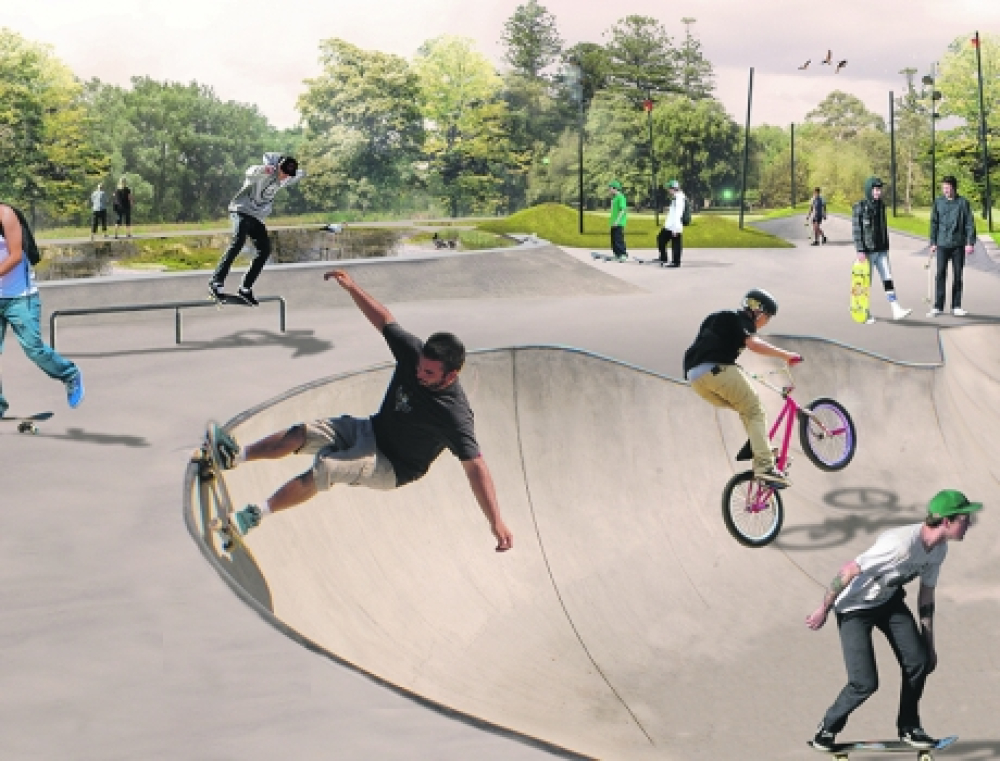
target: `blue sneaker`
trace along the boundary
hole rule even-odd
[[[240,449],[237,441],[220,426],[218,424],[212,423],[213,437],[215,444],[215,455],[224,470],[228,470],[236,467],[236,459],[239,453]]]
[[[70,408],[77,408],[84,398],[85,392],[82,376],[82,373],[79,369],[75,376],[66,382],[67,398]]]
[[[262,519],[262,512],[258,506],[251,504],[240,510],[234,512],[230,518],[230,525],[236,528],[240,535],[245,536],[252,529],[258,526]]]

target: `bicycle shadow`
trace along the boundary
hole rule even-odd
[[[852,487],[832,490],[823,497],[823,502],[834,509],[852,511],[851,515],[828,518],[819,524],[785,527],[773,544],[784,551],[797,551],[825,549],[846,545],[859,536],[873,536],[885,530],[915,523],[914,513],[919,514],[923,506],[916,504],[903,504],[895,492],[875,487]]]

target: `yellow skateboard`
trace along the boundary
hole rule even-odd
[[[850,309],[852,318],[855,322],[862,323],[866,322],[869,316],[869,298],[871,279],[871,267],[868,261],[855,261],[852,267],[851,294]]]

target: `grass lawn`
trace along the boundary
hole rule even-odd
[[[437,232],[439,238],[448,241],[453,240],[457,241],[459,250],[479,250],[510,247],[516,245],[516,241],[494,233],[475,229],[471,230],[467,229],[450,228]],[[418,245],[431,245],[432,236],[436,233],[430,232],[422,232],[407,238],[406,243]]]
[[[180,239],[145,239],[137,247],[140,253],[119,261],[120,266],[141,268],[145,265],[162,265],[169,271],[209,270],[214,269],[219,260],[221,253],[220,248],[204,248]],[[236,259],[237,266],[244,266],[249,264],[253,257],[242,252]]]
[[[584,214],[584,235],[579,234],[577,211],[567,206],[551,203],[528,208],[504,219],[480,223],[478,229],[494,233],[532,233],[557,245],[602,250],[609,250],[608,212]],[[758,230],[747,228],[740,230],[736,221],[717,215],[696,215],[684,233],[685,248],[771,248],[792,247],[791,243]],[[652,217],[632,214],[626,226],[626,243],[631,248],[655,248],[659,229]]]

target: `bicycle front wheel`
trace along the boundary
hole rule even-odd
[[[834,399],[818,398],[806,406],[812,416],[800,412],[800,443],[805,454],[819,469],[826,471],[839,471],[846,467],[851,461],[855,453],[857,442],[855,425],[846,409]]]
[[[783,523],[784,512],[782,500],[778,491],[755,480],[752,470],[734,475],[725,486],[722,499],[722,508],[723,518],[728,531],[742,545],[755,548],[763,547],[769,544],[777,537]]]

